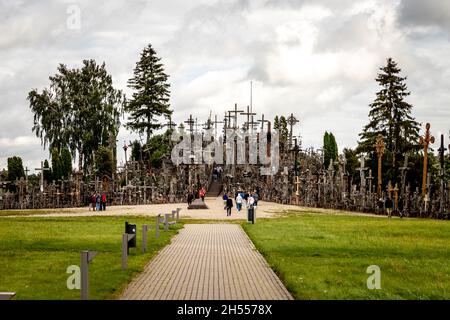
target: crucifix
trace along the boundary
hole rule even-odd
[[[367,179],[369,182],[369,194],[372,194],[372,180],[374,179],[372,175],[372,171],[373,170],[369,169],[369,175]]]
[[[300,177],[299,176],[295,176],[295,183],[294,183],[296,186],[296,192],[295,194],[297,198],[297,202],[298,200],[299,195],[300,197],[300,192],[299,187],[301,183]]]
[[[230,117],[234,118],[234,125],[233,129],[237,129],[237,126],[238,114],[245,111],[241,110],[238,110],[237,105],[237,103],[235,103],[234,110],[228,111],[228,112],[230,116]],[[234,114],[232,117],[231,114]]]
[[[377,187],[377,191],[378,197],[381,197],[382,193],[382,158],[386,150],[386,146],[383,138],[381,134],[380,133],[377,137],[375,145],[376,151],[378,158],[378,168]]]
[[[428,122],[426,125],[426,130],[425,135],[420,137],[419,142],[419,144],[423,146],[424,150],[423,170],[422,185],[422,195],[424,198],[427,192],[427,182],[428,160],[428,155],[429,143],[433,144],[435,142],[435,138],[430,133],[430,128],[431,126]]]
[[[289,146],[292,147],[293,128],[293,126],[299,122],[299,120],[294,117],[293,113],[291,113],[287,120],[287,124],[290,126],[289,139]]]
[[[408,166],[408,162],[409,156],[406,152],[405,156],[404,163],[402,167],[400,167],[401,173],[402,186],[401,187],[401,194],[404,195],[406,190],[406,176],[407,172],[410,168]]]
[[[193,129],[195,121],[193,120],[192,115],[192,113],[187,121],[185,121],[183,122],[189,125],[189,129],[188,129],[192,135],[193,132],[195,130]]]
[[[35,168],[35,170],[40,171],[41,171],[40,176],[40,191],[43,192],[44,190],[44,171],[50,171],[50,168],[44,168],[44,163],[45,162],[41,161],[41,167],[39,168]]]

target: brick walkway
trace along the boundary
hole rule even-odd
[[[171,244],[164,248],[146,267],[144,271],[128,286],[121,299],[178,300],[266,300],[292,299],[292,297],[261,255],[239,225],[231,224],[187,224],[173,240]]]

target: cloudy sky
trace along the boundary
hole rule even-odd
[[[184,121],[190,113],[204,121],[211,111],[221,116],[236,103],[244,108],[250,102],[250,81],[253,81],[253,110],[272,118],[276,114],[294,114],[301,120],[294,133],[301,134],[304,146],[320,147],[324,130],[333,131],[340,148],[356,146],[358,134],[366,123],[369,107],[378,89],[374,78],[388,56],[394,58],[408,78],[407,84],[412,93],[408,101],[414,105],[413,114],[420,123],[431,122],[436,137],[440,131],[448,135],[450,125],[450,2],[437,0],[370,0],[364,1],[260,0],[249,1],[119,0],[99,1],[75,0],[0,0],[0,168],[5,167],[7,157],[17,155],[22,157],[26,166],[34,169],[48,154],[31,131],[33,120],[26,98],[32,88],[41,89],[49,84],[48,76],[55,74],[59,62],[74,67],[80,66],[82,60],[92,58],[105,63],[116,87],[130,93],[126,85],[141,51],[150,42],[162,58],[171,82],[171,101],[175,122]],[[119,136],[120,145],[136,136],[122,129]]]

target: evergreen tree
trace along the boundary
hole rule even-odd
[[[161,124],[159,123],[157,118],[163,116],[167,117],[173,113],[169,108],[170,86],[168,82],[168,75],[164,72],[164,67],[152,46],[149,44],[143,51],[139,60],[136,64],[134,71],[134,76],[128,81],[128,85],[133,91],[132,98],[126,105],[125,110],[130,113],[129,121],[126,123],[127,128],[140,133],[146,133],[148,143],[153,132],[161,128]]]
[[[61,169],[60,156],[58,150],[55,148],[53,148],[51,153],[52,171],[52,179],[54,180],[58,180],[62,178]]]
[[[112,150],[106,147],[100,146],[96,153],[95,160],[96,172],[97,176],[102,177],[100,176],[106,175],[110,177],[112,177],[113,169],[113,157]]]
[[[273,129],[276,130],[278,130],[280,128],[279,123],[279,117],[277,116],[275,116],[274,121]]]
[[[66,147],[62,149],[60,157],[60,168],[62,177],[66,178],[66,179],[70,177],[72,173],[72,157],[70,152],[68,148]]]
[[[381,91],[377,92],[375,101],[370,105],[369,122],[363,129],[363,132],[359,134],[360,140],[357,149],[358,153],[373,153],[377,135],[381,133],[386,143],[386,157],[390,159],[391,164],[394,169],[391,175],[393,179],[397,174],[396,169],[400,166],[402,159],[400,159],[405,153],[411,150],[417,150],[419,133],[419,125],[411,115],[412,106],[403,99],[410,95],[405,82],[406,78],[399,75],[401,71],[397,64],[392,58],[388,58],[386,66],[381,68],[376,80],[381,87]]]
[[[326,131],[324,134],[323,141],[324,163],[324,168],[328,168],[329,164],[334,162],[338,157],[338,149],[336,141],[334,136],[331,132],[329,133]]]
[[[12,182],[16,181],[15,180],[25,176],[22,160],[20,157],[16,156],[7,159],[8,173],[8,180]]]

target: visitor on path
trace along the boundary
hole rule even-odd
[[[106,211],[106,195],[104,192],[101,197],[102,210],[105,211]]]
[[[249,207],[252,208],[250,207],[255,207],[255,200],[252,194],[251,193],[248,197],[247,202]]]
[[[217,169],[218,177],[220,180],[223,170],[221,166],[218,166]]]
[[[187,201],[188,205],[191,205],[193,201],[194,197],[193,193],[191,192],[189,192],[187,197]]]
[[[89,212],[91,209],[92,206],[92,210],[95,211],[96,207],[96,194],[94,193],[92,193],[90,197],[90,203],[91,201],[89,208]]]
[[[101,198],[99,193],[96,193],[96,209],[97,211],[101,211],[100,202],[101,202]]]
[[[389,197],[386,199],[385,206],[388,214],[388,218],[392,218],[391,217],[393,206],[393,202],[391,198]]]
[[[226,204],[227,216],[231,216],[231,211],[233,206],[233,202],[231,196],[228,196],[227,199]]]
[[[225,193],[224,192],[223,198],[225,209],[226,207],[227,202],[228,198],[228,195]]]
[[[199,191],[199,197],[200,197],[203,202],[206,194],[206,190],[203,186]]]
[[[243,199],[240,193],[239,192],[236,198],[236,205],[237,213],[240,213],[242,206]]]
[[[254,200],[254,206],[258,206],[257,205],[259,198],[258,194],[256,191],[252,196]]]

